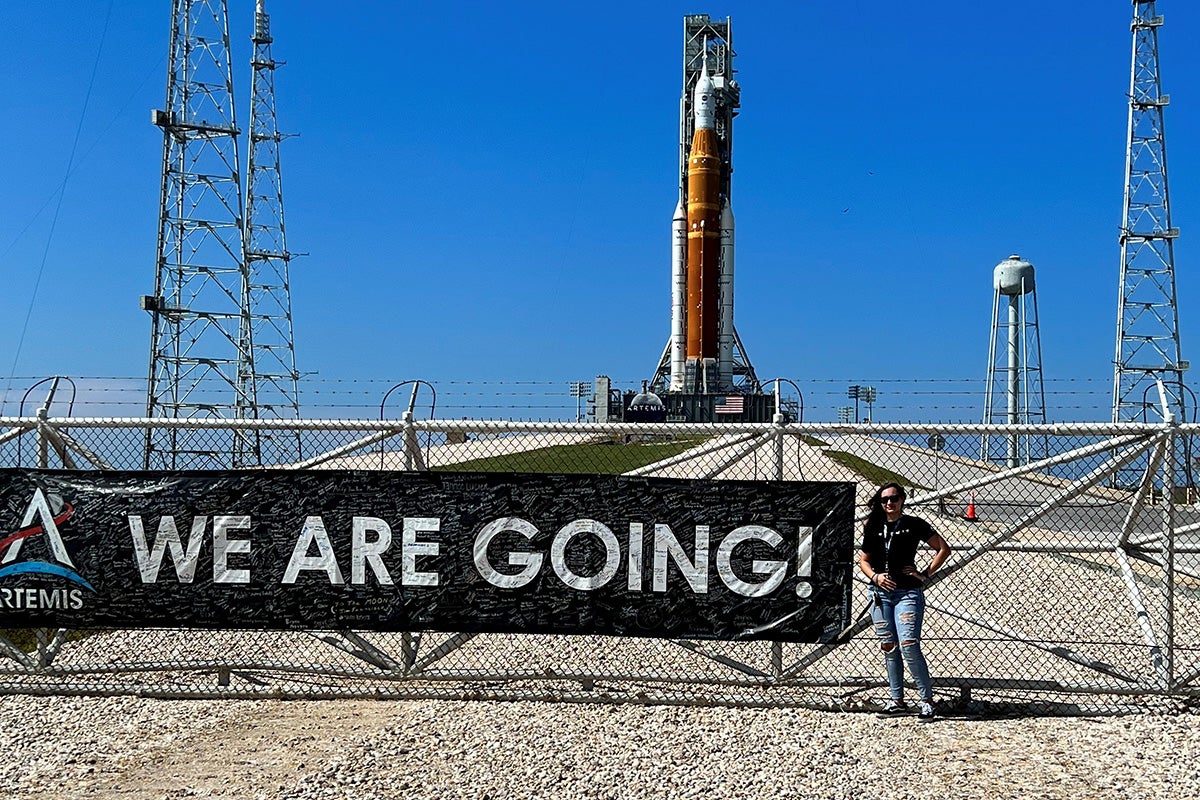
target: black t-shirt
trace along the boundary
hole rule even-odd
[[[873,571],[888,573],[900,588],[915,588],[921,585],[920,580],[903,574],[904,567],[915,566],[916,551],[920,542],[928,542],[937,532],[923,519],[902,514],[896,522],[890,523],[884,520],[882,528],[877,525],[872,528],[864,527],[861,550],[865,552]]]

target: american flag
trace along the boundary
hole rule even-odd
[[[741,415],[744,411],[744,397],[739,395],[720,397],[715,407],[715,414],[732,414]]]

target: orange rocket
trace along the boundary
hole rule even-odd
[[[712,52],[725,52],[716,76],[709,75],[709,42],[707,36],[702,43],[702,70],[689,91],[688,82],[696,74],[685,69],[684,91],[680,99],[680,167],[683,174],[671,227],[671,336],[660,363],[660,371],[669,362],[669,391],[702,394],[736,392],[737,364],[734,348],[740,348],[733,322],[734,300],[735,226],[730,196],[731,124],[741,91],[732,75],[728,40]],[[689,58],[689,41],[685,33],[685,58]]]
[[[695,88],[693,104],[695,128],[687,169],[687,241],[686,274],[687,281],[686,312],[687,329],[686,354],[687,359],[718,359],[719,353],[721,226],[721,161],[714,124],[715,112],[714,87],[706,66]]]

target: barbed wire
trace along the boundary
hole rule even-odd
[[[854,378],[796,378],[796,382],[807,385],[816,384],[834,384],[845,386],[870,382],[872,386],[885,385],[966,384],[980,386],[985,384],[985,378],[953,378],[858,379]],[[429,379],[430,383],[440,386],[538,386],[560,388],[576,382],[564,379],[558,380],[493,380]],[[396,381],[392,378],[338,378],[314,376],[306,376],[301,379],[302,386],[318,384],[382,386],[392,386]],[[126,384],[121,390],[130,390],[137,387],[144,389],[146,379],[142,377],[103,375],[71,375],[72,379],[80,383],[89,381],[120,382]],[[1047,377],[1044,381],[1045,385],[1070,384],[1095,384],[1111,390],[1111,379],[1083,377]],[[635,388],[640,385],[641,379],[618,380],[610,379],[613,387],[624,386]],[[13,376],[12,381],[33,383],[52,376],[42,375],[32,376]],[[199,381],[223,385],[223,380],[206,378]]]
[[[493,380],[448,379],[431,381],[438,393],[437,416],[444,419],[454,417],[515,417],[547,416],[573,420],[584,409],[569,391],[575,381],[536,379]],[[872,379],[871,384],[879,388],[879,399],[871,405],[871,417],[910,421],[920,418],[930,422],[976,420],[982,413],[985,380],[965,377],[935,378]],[[342,378],[316,375],[302,378],[300,395],[302,416],[314,418],[358,418],[378,416],[383,392],[396,384],[394,379],[363,377]],[[99,415],[103,410],[118,416],[140,416],[145,408],[145,377],[111,376],[71,376],[80,393],[75,406],[78,416]],[[1110,413],[1110,382],[1092,377],[1046,378],[1047,418],[1091,417],[1104,418]],[[815,378],[798,381],[806,399],[808,422],[835,417],[849,403],[844,388],[855,384],[852,378]],[[12,404],[45,377],[14,377],[13,388],[0,399]],[[229,386],[220,380],[203,380],[191,385],[196,394],[227,391]],[[423,414],[429,414],[428,396],[420,394],[413,409]],[[613,387],[640,387],[641,381],[610,380]],[[45,394],[28,399],[36,409],[44,402]],[[790,387],[784,387],[783,398],[796,397]]]

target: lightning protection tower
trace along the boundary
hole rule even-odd
[[[983,419],[984,424],[1025,424],[1046,422],[1045,397],[1038,321],[1035,277],[1033,265],[1016,254],[995,266],[993,274],[994,298]],[[1001,447],[996,448],[997,440],[986,434],[981,439],[981,460],[998,462],[1014,467],[1033,460],[1035,447],[1030,437],[1011,434],[1005,437]],[[1000,341],[1007,341],[1007,348],[999,346]],[[1038,452],[1036,458],[1045,454]]]
[[[243,418],[253,415],[251,328],[248,315],[249,282],[243,252],[243,207],[226,0],[173,0],[165,111],[153,111],[153,120],[164,132],[155,294],[142,298],[142,306],[152,317],[147,416],[174,419]],[[244,438],[203,430],[173,429],[147,433],[144,459],[146,468],[212,468],[244,465],[253,446]]]
[[[247,389],[254,417],[269,419],[299,418],[298,381],[295,359],[289,273],[290,254],[286,243],[279,143],[286,137],[277,130],[274,70],[283,63],[272,60],[270,22],[263,0],[257,0],[251,65],[253,73],[247,181],[247,204],[244,259],[249,273],[251,344],[252,361]],[[300,441],[297,434],[273,433],[254,436],[254,463],[281,464],[300,458]]]
[[[1131,83],[1129,93],[1128,141],[1123,217],[1120,236],[1121,260],[1112,414],[1113,421],[1153,421],[1162,415],[1156,383],[1161,379],[1169,396],[1168,402],[1179,420],[1183,422],[1183,374],[1188,365],[1182,360],[1179,332],[1173,243],[1179,232],[1172,226],[1168,191],[1164,112],[1170,98],[1161,91],[1157,33],[1164,19],[1156,13],[1154,0],[1133,0]]]

